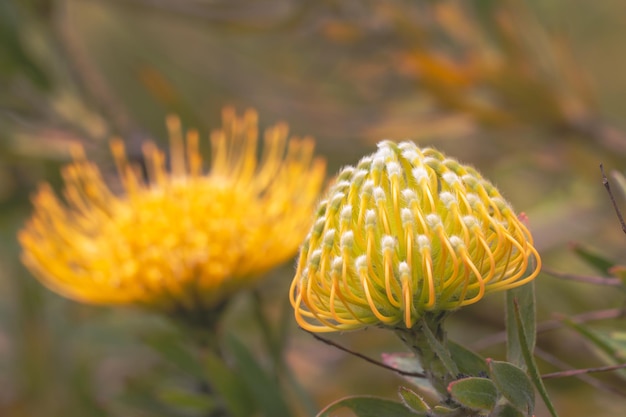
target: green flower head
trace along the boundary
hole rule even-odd
[[[291,286],[290,297],[298,324],[304,329],[315,332],[351,330],[377,324],[394,327],[405,326],[410,329],[425,312],[450,311],[476,302],[489,292],[507,290],[524,284],[535,278],[539,271],[541,262],[528,230],[496,188],[475,170],[430,148],[421,149],[411,142],[395,143],[384,140],[373,155],[363,158],[356,167],[346,167],[341,171],[326,197],[319,205],[315,222],[301,249],[296,275]]]

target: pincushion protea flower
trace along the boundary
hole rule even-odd
[[[530,233],[495,187],[472,168],[461,164],[430,148],[421,149],[411,142],[396,143],[383,141],[374,155],[363,158],[356,166],[343,169],[325,199],[319,205],[315,222],[301,249],[296,275],[291,286],[290,296],[298,324],[304,329],[315,332],[356,329],[374,324],[410,328],[427,312],[449,311],[477,302],[487,293],[515,288],[532,280],[539,272],[540,258],[533,244]]]
[[[42,186],[34,198],[34,214],[19,235],[24,262],[43,283],[64,296],[88,303],[139,305],[165,312],[209,311],[218,307],[233,293],[254,283],[259,275],[293,256],[307,231],[325,174],[325,161],[313,157],[314,143],[311,139],[288,139],[288,126],[281,124],[266,130],[260,160],[257,159],[258,139],[256,112],[249,111],[240,119],[230,108],[223,113],[223,128],[211,135],[211,163],[209,172],[204,174],[197,131],[188,131],[185,140],[178,119],[168,118],[171,148],[170,169],[165,169],[165,155],[151,143],[145,143],[143,148],[148,180],[144,181],[140,170],[128,162],[122,141],[116,140],[110,144],[124,192],[115,195],[104,181],[97,166],[86,160],[80,148],[75,153],[74,161],[63,170],[65,203],[58,199],[47,184]]]

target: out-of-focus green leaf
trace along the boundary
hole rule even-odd
[[[204,378],[203,368],[200,362],[189,349],[184,346],[179,336],[174,333],[160,332],[162,333],[153,333],[143,337],[143,341],[163,357],[167,361],[173,364],[186,373],[200,380]]]
[[[347,397],[339,400],[329,405],[320,412],[316,417],[332,417],[335,411],[347,408],[351,410],[358,417],[405,417],[426,416],[426,413],[416,413],[408,409],[401,403],[387,399],[369,396],[357,396],[355,397]]]
[[[524,371],[511,363],[491,360],[487,359],[491,378],[497,388],[499,393],[517,409],[526,415],[531,416],[534,409],[535,402],[533,385]]]
[[[485,359],[479,355],[455,342],[448,341],[448,346],[451,355],[458,367],[460,373],[469,376],[485,376],[488,372],[488,368]]]
[[[622,197],[626,198],[626,178],[621,172],[617,171],[612,171],[611,174],[612,177],[616,182],[621,193]]]
[[[227,339],[227,344],[237,363],[238,372],[258,406],[263,416],[282,417],[288,417],[292,416],[282,396],[280,388],[276,380],[269,375],[259,364],[246,346],[245,346],[233,336],[231,334]]]
[[[550,399],[533,356],[534,344],[534,336],[532,348],[529,341],[529,337],[525,327],[524,318],[522,317],[522,313],[518,304],[514,302],[514,311],[521,351],[523,355],[531,380],[540,394],[545,404],[553,417],[557,417],[557,413],[555,408]]]
[[[0,1],[0,37],[2,44],[0,48],[0,74],[8,75],[19,74],[27,76],[35,85],[43,89],[50,89],[50,81],[44,70],[31,57],[25,46],[19,29],[18,22],[22,19],[18,18],[19,13],[11,1]]]
[[[521,412],[508,403],[498,404],[494,409],[489,415],[489,417],[524,417],[525,414]]]
[[[583,324],[574,322],[566,318],[563,323],[577,332],[590,343],[591,343],[596,350],[599,356],[608,364],[617,364],[626,361],[626,332],[610,332],[606,333],[595,331]],[[619,373],[624,376],[624,371]]]
[[[222,360],[212,353],[205,354],[205,364],[210,385],[222,398],[228,411],[235,417],[246,417],[252,415],[255,411],[249,392],[237,372],[233,372]]]
[[[448,391],[451,395],[453,399],[463,406],[471,409],[482,410],[491,410],[495,406],[498,395],[496,387],[492,381],[486,378],[471,377],[458,380],[451,383],[448,387]]]
[[[451,416],[453,417],[458,415],[459,409],[445,406],[438,405],[433,408],[433,415],[439,417]]]
[[[417,413],[427,413],[430,409],[429,405],[425,402],[423,398],[413,391],[408,388],[404,387],[400,387],[398,392],[402,402],[408,408],[413,411]]]
[[[168,387],[170,388],[161,389],[158,394],[158,397],[163,403],[173,407],[173,408],[188,411],[200,412],[206,414],[217,407],[216,401],[206,394],[184,390],[180,388]]]
[[[434,335],[424,320],[424,324],[421,329],[426,338],[426,342],[427,341],[430,348],[437,356],[440,359],[446,370],[450,375],[456,376],[459,372],[458,368],[456,364],[453,360],[447,347],[442,344]]]
[[[611,274],[611,270],[616,264],[612,261],[601,254],[595,252],[584,246],[579,243],[572,243],[570,246],[573,252],[577,254],[582,260],[602,274],[607,275]]]
[[[412,353],[384,353],[381,355],[383,363],[394,368],[407,372],[416,373],[423,373],[424,371],[420,364],[418,359]],[[421,378],[410,376],[402,375],[403,378],[414,385],[419,388],[422,393],[430,395],[436,395],[436,392],[430,383],[427,378]]]
[[[530,352],[534,350],[536,335],[536,318],[535,295],[535,285],[533,280],[530,283],[506,292],[506,322],[507,344],[507,360],[512,363],[526,370],[527,365],[521,347],[521,342],[519,338],[518,325],[516,320],[515,305],[515,299],[518,304],[521,318],[528,340],[527,340]],[[529,265],[529,270],[534,268],[534,265]]]

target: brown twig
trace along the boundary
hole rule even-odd
[[[573,281],[589,283],[590,284],[610,286],[623,286],[623,281],[617,278],[575,274],[565,273],[553,270],[549,268],[543,267],[542,271],[554,277]]]
[[[597,389],[606,391],[622,397],[626,397],[626,392],[620,390],[590,375],[584,373],[579,375],[575,375],[575,377]],[[535,348],[535,352],[536,356],[551,364],[556,367],[566,371],[575,370],[575,368],[552,354],[539,348]]]
[[[604,164],[600,164],[600,168],[602,176],[602,182],[609,195],[612,204],[620,223],[623,232],[626,234],[626,224],[624,221],[623,217],[614,197],[614,196],[610,187],[610,184],[607,177],[604,172],[603,165]]]
[[[584,374],[602,372],[608,372],[626,368],[626,363],[622,363],[622,364],[591,368],[578,369],[556,372],[546,374],[542,375],[542,379],[552,379],[557,378],[570,377],[579,375]]]
[[[311,335],[316,339],[326,344],[334,347],[349,354],[353,355],[370,363],[383,368],[394,372],[400,375],[420,378],[424,378],[427,376],[425,374],[418,372],[410,372],[401,370],[385,364],[360,353],[351,350],[339,344],[328,339],[326,339],[316,334],[303,329],[303,330]]]

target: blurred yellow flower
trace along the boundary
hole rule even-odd
[[[291,286],[290,296],[298,325],[307,330],[317,332],[356,329],[374,324],[411,328],[425,312],[448,311],[477,302],[487,293],[514,288],[533,280],[540,270],[540,258],[533,245],[530,233],[495,187],[472,168],[461,164],[430,148],[420,149],[412,141],[398,144],[386,141],[379,144],[378,152],[361,160],[356,167],[345,167],[318,208],[317,218],[301,249],[296,275]]]
[[[150,142],[143,145],[147,181],[139,167],[131,165],[127,159],[123,143],[119,140],[112,141],[111,146],[123,190],[119,195],[112,192],[103,179],[97,166],[85,159],[82,149],[76,149],[74,161],[63,169],[65,203],[57,198],[47,183],[42,186],[34,198],[34,214],[19,234],[24,263],[44,284],[62,295],[87,303],[132,304],[170,313],[205,312],[218,308],[234,293],[253,284],[261,274],[293,256],[307,231],[325,174],[325,161],[313,156],[314,144],[313,139],[288,139],[288,127],[281,123],[266,131],[259,160],[257,117],[255,112],[249,111],[240,119],[231,108],[223,113],[223,128],[211,134],[211,161],[209,173],[204,174],[197,131],[189,131],[184,135],[178,119],[170,116],[167,121],[170,138],[170,168],[166,169],[166,156]]]

